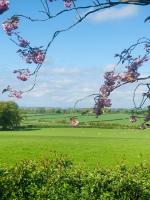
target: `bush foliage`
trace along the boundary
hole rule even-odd
[[[41,161],[24,161],[18,165],[9,169],[5,168],[0,168],[0,194],[1,200],[45,200],[107,200],[105,199],[112,200],[135,200],[150,200],[150,169],[149,165],[143,164],[138,165],[133,168],[129,168],[124,165],[119,166],[113,169],[104,169],[100,168],[92,171],[80,169],[76,167],[74,167],[71,161],[67,159],[60,158],[55,160],[50,160],[46,159]]]
[[[11,101],[3,102],[2,100],[0,103],[0,127],[2,127],[2,129],[13,129],[18,127],[19,126],[22,119],[21,113],[18,106],[15,102]]]

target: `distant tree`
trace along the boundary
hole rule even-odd
[[[42,107],[41,107],[37,109],[37,112],[41,114],[47,113],[46,112],[46,108]]]
[[[61,114],[62,112],[63,111],[59,108],[57,109],[56,109],[55,113],[57,114]]]
[[[9,102],[0,102],[0,127],[5,130],[8,129],[13,129],[18,127],[19,126],[22,119],[21,113],[19,108],[17,104],[16,103],[12,101],[7,101]]]
[[[81,115],[85,115],[89,113],[89,109],[85,109],[81,111]]]

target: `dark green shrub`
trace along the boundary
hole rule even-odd
[[[6,130],[9,129],[14,129],[18,127],[20,125],[22,118],[20,110],[18,106],[15,102],[11,101],[3,102],[1,100],[0,105],[0,126],[1,128]]]

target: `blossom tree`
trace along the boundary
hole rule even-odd
[[[2,27],[5,32],[8,36],[11,41],[18,47],[17,54],[29,65],[34,64],[35,68],[33,70],[26,68],[13,69],[17,79],[21,81],[28,81],[32,77],[34,77],[34,81],[32,86],[27,90],[19,90],[15,89],[9,85],[3,89],[2,93],[8,93],[8,96],[12,97],[21,98],[24,93],[33,90],[36,84],[38,74],[45,60],[48,50],[55,39],[62,33],[68,31],[86,19],[88,16],[100,11],[121,5],[126,5],[130,4],[135,5],[146,6],[150,4],[150,0],[90,0],[86,1],[76,0],[39,0],[41,3],[41,9],[40,13],[43,13],[43,18],[39,19],[33,18],[30,16],[15,13],[14,15],[7,19],[3,22]],[[98,94],[90,95],[94,97],[95,102],[94,111],[98,117],[102,112],[105,107],[110,107],[111,103],[110,94],[116,89],[126,84],[133,83],[150,79],[150,76],[142,77],[139,70],[145,63],[149,61],[150,47],[150,39],[142,37],[144,38],[141,38],[131,46],[119,53],[114,56],[118,59],[118,61],[113,70],[109,71],[104,74],[104,82],[100,89]],[[68,26],[55,31],[52,36],[49,40],[46,46],[40,46],[32,47],[31,42],[24,38],[22,33],[19,32],[19,25],[21,20],[24,19],[31,22],[35,22],[35,21],[44,23],[48,21],[53,20],[58,17],[64,15],[68,15],[71,13],[76,16],[76,21],[74,21]],[[138,107],[135,102],[135,97],[136,91],[140,84],[135,89],[133,97],[134,104],[136,108],[142,108],[146,100],[150,98],[150,83],[142,83],[147,86],[147,91],[143,95],[142,101]],[[12,8],[11,7],[11,1],[7,0],[0,0],[0,15]],[[141,127],[145,128],[145,124],[150,118],[150,106],[148,106],[148,114],[145,118],[145,121]],[[140,47],[144,48],[143,49],[143,55],[139,55],[134,52]],[[136,117],[132,114],[131,119],[132,122],[136,121]],[[150,21],[150,17],[148,15],[144,22]],[[118,71],[118,65],[122,69],[122,73]],[[62,6],[57,7],[58,3]],[[56,5],[55,9],[51,9],[55,6]]]
[[[98,95],[95,95],[95,105],[94,110],[97,116],[98,116],[103,113],[102,112],[105,107],[111,107],[111,100],[109,97],[112,92],[116,89],[126,84],[138,82],[150,79],[150,75],[148,76],[143,77],[139,71],[139,70],[145,63],[149,61],[150,57],[150,40],[147,38],[142,37],[144,38],[141,38],[134,44],[127,49],[125,49],[119,54],[115,54],[115,57],[119,58],[118,59],[118,63],[115,65],[113,70],[105,73],[104,76],[104,82],[102,86],[100,87],[100,91]],[[134,108],[137,109],[142,109],[147,99],[149,99],[150,101],[150,83],[139,83],[136,87],[133,94],[133,98]],[[144,85],[147,86],[147,91],[142,94],[142,98],[141,103],[140,101],[138,106],[135,100],[136,91],[140,85]],[[144,117],[144,122],[141,126],[142,130],[143,129],[147,128],[145,124],[150,120],[150,105],[148,105],[148,115]],[[135,50],[140,46],[144,47],[143,48],[143,55],[136,55]],[[136,117],[133,112],[130,118],[131,123],[136,122]],[[118,66],[121,66],[124,70],[120,73],[116,71],[116,66],[118,69]]]

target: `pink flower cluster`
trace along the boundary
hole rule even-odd
[[[109,99],[108,98],[110,94],[115,88],[120,86],[125,82],[133,82],[137,80],[139,78],[140,74],[138,71],[139,67],[143,65],[143,63],[148,61],[148,57],[146,56],[141,57],[134,59],[129,55],[123,59],[122,62],[123,64],[126,60],[128,63],[127,67],[126,65],[127,70],[123,73],[115,73],[115,71],[106,72],[104,75],[104,83],[100,88],[100,94],[98,98],[96,99],[95,103],[94,112],[95,112],[97,116],[101,114],[104,107],[110,107],[111,105],[111,100]],[[132,118],[131,121],[134,122],[136,118]],[[121,58],[124,56],[117,54],[117,56],[119,56]],[[123,51],[123,55],[125,53],[127,53]]]
[[[17,74],[17,78],[22,81],[27,81],[29,78],[31,74],[29,70],[30,69],[21,69],[17,70],[13,70],[15,71],[13,73]]]
[[[24,92],[21,91],[13,90],[11,91],[10,92],[9,97],[14,97],[18,99],[22,98],[22,93]]]
[[[130,118],[130,122],[135,123],[137,121],[137,117],[135,115],[131,115]]]
[[[33,58],[32,59],[35,64],[42,64],[45,58],[45,55],[43,51],[38,51],[33,54]]]
[[[140,129],[144,130],[145,128],[146,130],[146,126],[143,122],[140,126]]]
[[[148,113],[144,118],[144,122],[140,125],[140,129],[146,129],[149,125],[150,127],[150,124],[146,123],[150,121],[150,104],[148,107]],[[136,115],[133,114],[133,111],[132,114],[129,119],[131,123],[133,123],[137,122],[137,118],[138,119]]]
[[[30,43],[26,40],[22,38],[20,39],[19,40],[19,46],[23,48],[26,48]]]
[[[0,0],[0,14],[1,14],[7,10],[9,9],[9,1],[7,0]]]
[[[31,52],[26,55],[26,62],[30,64],[33,62],[36,64],[42,64],[45,58],[45,55],[43,51],[39,50],[33,52]]]
[[[7,32],[6,33],[10,36],[12,35],[12,31],[18,28],[19,22],[19,18],[15,16],[14,16],[9,19],[7,19],[4,23],[3,21],[2,27],[3,25],[3,30]]]
[[[71,8],[72,4],[72,0],[64,0],[64,6],[67,8]]]
[[[72,0],[63,0],[64,2],[64,7],[69,8],[71,8],[72,4]],[[57,0],[49,0],[49,2],[53,2]]]
[[[113,71],[109,72],[106,72],[104,75],[104,83],[101,87],[100,90],[100,94],[96,100],[95,99],[95,103],[94,112],[95,112],[97,116],[101,114],[102,114],[102,109],[106,107],[111,107],[111,101],[108,97],[113,90],[117,83],[118,83],[119,75],[120,74],[115,74],[115,72]]]
[[[106,72],[104,75],[104,84],[101,86],[100,91],[103,97],[104,96],[109,96],[109,95],[113,90],[117,82],[118,83],[120,81],[120,77],[119,74],[115,74],[115,72],[113,71],[109,71],[111,72]]]
[[[2,93],[9,92],[9,97],[14,97],[18,99],[22,98],[22,96],[23,92],[21,91],[19,91],[12,89],[8,84],[7,88],[3,89]]]
[[[45,52],[39,48],[34,48],[28,47],[28,48],[21,50],[23,49],[19,49],[17,52],[21,54],[20,55],[24,58],[25,58],[26,63],[31,64],[33,63],[38,64],[42,64],[44,62],[45,56]]]
[[[134,82],[140,75],[140,73],[138,73],[139,66],[140,67],[145,63],[143,62],[147,62],[148,61],[148,57],[147,56],[143,56],[142,58],[140,57],[135,59],[130,65],[125,68],[129,69],[121,75],[123,76],[120,76],[121,81],[126,82]]]
[[[124,72],[122,75],[121,77],[120,75],[121,81],[126,82],[134,82],[140,75],[140,73],[132,71],[126,71],[128,72]]]
[[[45,58],[45,51],[40,49],[43,47],[36,48],[38,47],[34,48],[31,47],[29,42],[23,38],[15,31],[14,30],[18,28],[19,24],[19,18],[16,16],[12,16],[11,18],[6,20],[3,24],[3,28],[9,36],[18,38],[16,42],[12,37],[12,41],[17,45],[20,47],[22,47],[16,52],[20,53],[23,58],[25,58],[26,62],[26,63],[30,64],[33,63],[38,64],[42,64]],[[31,75],[32,75],[28,69],[20,69],[18,70],[14,70],[14,73],[17,74],[17,79],[21,80],[22,81],[27,81]],[[9,85],[7,88],[3,90],[3,92],[7,92],[6,91],[10,93],[9,96],[12,97],[21,98],[23,93],[22,91],[19,91],[11,89]],[[0,0],[0,4],[1,2],[1,0]]]
[[[112,103],[111,105],[111,101],[110,98],[109,100],[107,96],[103,96],[99,95],[95,100],[95,102],[94,111],[97,117],[103,113],[103,108],[107,107],[111,107]]]

